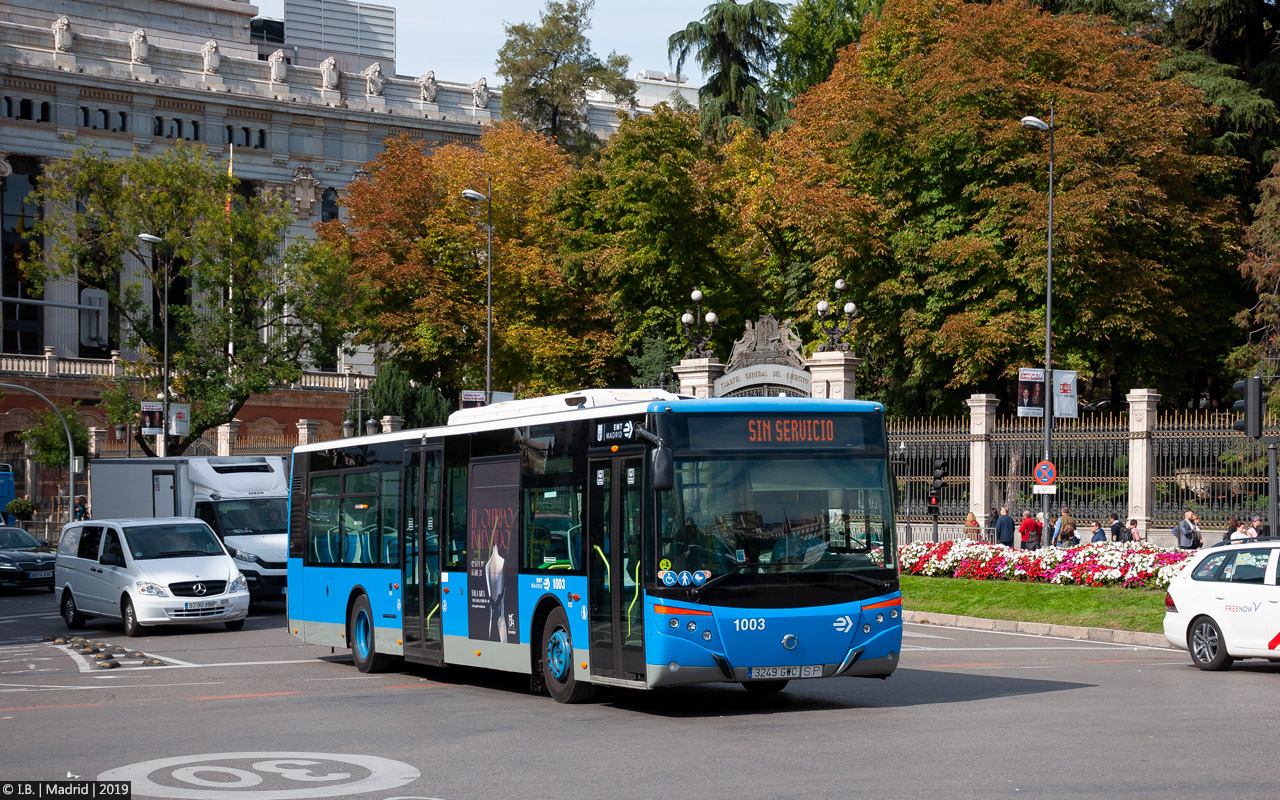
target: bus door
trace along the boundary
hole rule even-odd
[[[588,592],[591,675],[644,681],[643,626],[644,612],[640,581],[641,547],[640,513],[642,493],[643,454],[590,459],[588,474]]]
[[[441,499],[442,446],[410,447],[405,449],[403,492],[404,521],[401,527],[402,603],[404,653],[407,661],[439,665],[443,663],[439,540],[442,526]]]

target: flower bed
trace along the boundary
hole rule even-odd
[[[1017,550],[989,543],[959,540],[936,543],[914,543],[899,547],[899,561],[902,574],[987,580],[1004,580],[1097,586],[1120,586],[1132,588],[1167,588],[1172,578],[1179,573],[1190,552],[1161,549],[1145,543],[1107,543],[1083,544],[1073,548],[1045,548],[1033,551]]]

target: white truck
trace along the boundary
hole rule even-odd
[[[224,542],[257,599],[281,598],[286,592],[288,536],[287,531],[288,483],[283,456],[272,456],[192,457],[162,458],[100,458],[90,461],[89,484],[89,505],[93,518],[196,516],[205,521]]]

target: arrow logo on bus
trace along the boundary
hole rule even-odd
[[[835,619],[833,626],[839,633],[847,633],[852,629],[854,624],[852,619],[848,615]]]

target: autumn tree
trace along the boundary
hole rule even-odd
[[[725,139],[731,125],[736,122],[764,133],[770,130],[782,112],[776,107],[770,108],[767,84],[783,21],[784,5],[770,0],[748,0],[742,4],[729,0],[721,0],[708,6],[702,19],[691,22],[682,30],[672,34],[668,40],[668,51],[678,74],[690,56],[695,58],[704,75],[704,84],[699,90],[700,124],[703,137]]]
[[[1054,289],[1055,361],[1111,388],[1151,385],[1175,397],[1185,394],[1197,371],[1211,370],[1233,333],[1229,325],[1240,291],[1231,269],[1238,263],[1239,209],[1227,191],[1239,162],[1200,151],[1210,113],[1199,92],[1182,80],[1161,77],[1163,52],[1101,18],[1052,16],[1019,3],[967,4],[953,0],[891,0],[825,82],[804,95],[793,114],[794,125],[770,141],[772,207],[779,225],[812,242],[815,274],[824,280],[847,277],[863,313],[856,338],[871,358],[867,387],[901,411],[942,408],[975,389],[1004,395],[1017,366],[1034,364],[1043,354],[1048,137],[1021,129],[1018,118],[1056,106]]]
[[[121,160],[99,150],[80,148],[69,158],[52,164],[39,183],[35,201],[52,209],[32,231],[45,237],[50,258],[29,265],[28,274],[37,285],[54,278],[75,278],[83,285],[105,288],[114,320],[111,334],[124,350],[138,353],[126,376],[102,393],[112,423],[138,423],[139,401],[161,396],[164,343],[168,339],[171,402],[191,403],[190,434],[171,441],[168,454],[180,454],[206,431],[234,418],[250,396],[296,380],[316,340],[316,327],[302,323],[298,314],[325,301],[317,293],[304,294],[293,281],[293,270],[309,258],[306,241],[295,243],[286,257],[284,237],[293,219],[291,208],[278,193],[255,194],[238,191],[238,181],[210,159],[205,146],[177,142],[152,156],[135,153]],[[141,233],[161,238],[159,245],[138,240]],[[139,435],[139,446],[151,453],[150,442]]]
[[[523,121],[535,130],[552,138],[567,151],[582,154],[598,145],[598,139],[591,130],[587,116],[587,94],[594,91],[607,92],[625,106],[635,106],[635,83],[626,76],[631,59],[612,51],[603,61],[592,52],[586,33],[594,0],[549,0],[537,23],[504,24],[507,38],[498,55],[497,71],[505,80],[502,96],[502,109],[505,117]]]
[[[486,275],[485,205],[462,198],[462,190],[473,189],[490,195],[493,206],[493,386],[532,395],[601,384],[614,345],[593,290],[567,280],[549,254],[547,205],[555,192],[572,178],[572,167],[553,141],[512,121],[485,128],[474,145],[450,144],[429,149],[406,137],[388,141],[386,149],[367,165],[368,176],[349,185],[346,217],[319,226],[327,256],[313,261],[309,282],[325,294],[339,287],[346,300],[329,304],[324,318],[327,328],[348,332],[356,343],[379,348],[404,367],[415,380],[428,381],[447,396],[485,385]]]

